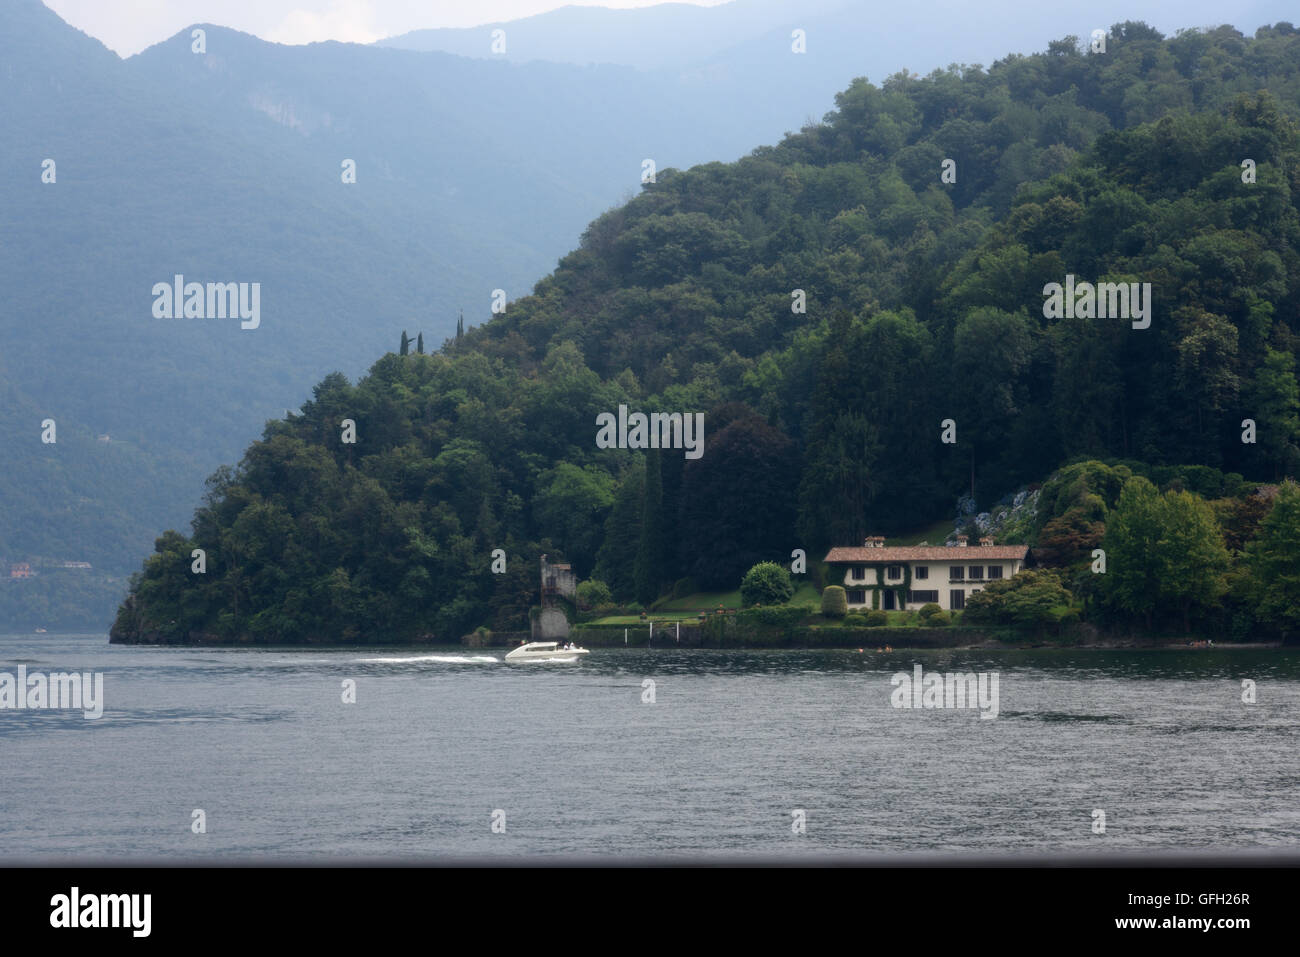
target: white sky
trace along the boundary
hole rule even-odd
[[[599,6],[622,8],[649,6],[664,0],[44,0],[46,6],[72,25],[94,37],[125,58],[171,36],[193,23],[211,23],[250,33],[270,42],[297,44],[328,40],[364,43],[416,29],[439,27],[463,27],[521,18],[566,5]],[[717,5],[725,0],[675,0],[703,6]]]

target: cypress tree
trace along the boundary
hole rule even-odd
[[[456,340],[459,342],[463,337],[464,333],[463,312],[459,316],[457,325],[456,336]]]
[[[647,450],[645,457],[645,474],[640,542],[637,552],[634,575],[637,601],[647,605],[657,599],[661,580],[663,525],[663,494],[659,450]]]
[[[422,355],[424,354],[423,335],[421,331],[417,337],[417,345],[416,349],[417,353]]]
[[[637,594],[635,575],[636,561],[640,546],[644,493],[644,469],[639,463],[626,471],[615,495],[615,501],[604,527],[604,541],[598,553],[595,577],[607,583],[617,598],[622,601],[633,601]]]
[[[409,352],[409,338],[406,332],[404,330],[401,337],[399,355],[406,356]]]

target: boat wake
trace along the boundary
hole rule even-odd
[[[362,663],[384,663],[399,664],[425,662],[433,662],[455,664],[497,663],[500,659],[490,656],[429,655],[425,656],[401,657],[379,657],[356,659]]]

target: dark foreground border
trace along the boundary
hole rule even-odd
[[[666,952],[708,946],[809,949],[899,947],[901,952],[992,952],[1008,944],[1029,947],[1130,939],[1129,946],[1230,950],[1291,940],[1300,924],[1297,882],[1300,852],[1284,853],[1033,856],[1029,857],[875,856],[649,858],[498,858],[386,861],[210,860],[175,866],[174,862],[0,862],[0,922],[7,943],[50,943],[64,952],[99,943],[125,948],[234,943],[344,946],[409,941],[419,950],[575,946]],[[80,895],[150,894],[150,936],[137,939],[129,928],[55,928],[50,925],[56,895],[69,895],[74,886]],[[1146,926],[1119,925],[1132,919],[1154,921]]]

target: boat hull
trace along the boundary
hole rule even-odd
[[[576,647],[563,648],[548,644],[542,647],[538,647],[534,644],[525,645],[510,652],[505,657],[505,661],[509,662],[550,660],[557,661],[572,661],[590,653],[588,649]]]

